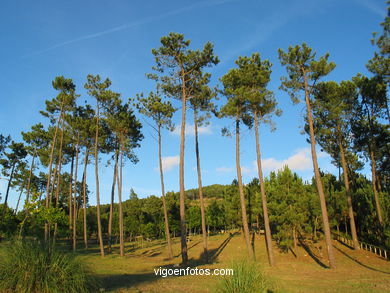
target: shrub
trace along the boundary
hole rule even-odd
[[[15,241],[6,245],[2,252],[0,263],[0,291],[4,292],[33,292],[52,293],[63,292],[76,293],[90,292],[98,288],[97,280],[91,275],[87,267],[72,255],[59,252],[44,245],[36,241],[24,241]]]
[[[268,285],[264,275],[261,269],[255,262],[246,260],[241,260],[239,261],[233,261],[231,267],[233,268],[234,274],[223,278],[218,287],[217,290],[220,293],[250,293],[269,292],[267,289]]]

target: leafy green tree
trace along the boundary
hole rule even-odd
[[[159,82],[159,85],[165,94],[174,98],[181,100],[182,108],[180,143],[179,181],[180,189],[180,211],[181,249],[182,261],[185,265],[188,261],[186,238],[185,205],[184,170],[185,125],[186,123],[186,113],[187,101],[189,97],[189,90],[191,79],[196,72],[201,72],[204,68],[212,65],[218,63],[218,58],[214,56],[213,46],[210,42],[206,43],[202,51],[189,49],[190,41],[184,39],[184,35],[176,33],[172,33],[161,38],[161,47],[157,49],[153,49],[152,52],[155,57],[156,65],[153,69],[158,73],[149,76]]]
[[[383,31],[381,35],[377,37],[377,33],[373,33],[374,37],[372,43],[378,47],[378,51],[374,53],[374,57],[368,61],[367,67],[369,71],[373,73],[376,77],[382,78],[388,85],[390,82],[390,21],[390,1],[387,1],[388,6],[387,9],[387,15],[381,25],[383,27]],[[390,125],[390,115],[387,97],[384,101],[383,105],[387,114],[387,118]]]
[[[27,156],[27,152],[23,143],[16,143],[13,140],[9,146],[9,152],[5,152],[5,158],[0,160],[0,164],[3,166],[2,172],[4,176],[9,176],[8,180],[6,192],[4,202],[1,221],[3,221],[5,216],[6,211],[8,206],[7,205],[9,194],[10,188],[12,184],[14,179],[15,171],[20,164],[22,163],[23,159]]]
[[[378,193],[378,188],[380,188],[380,182],[378,179],[377,168],[378,150],[380,149],[381,139],[381,132],[388,133],[383,136],[385,142],[388,141],[389,133],[387,128],[380,124],[379,119],[383,117],[383,111],[382,102],[386,97],[387,86],[382,79],[376,77],[370,78],[360,75],[358,75],[352,79],[358,88],[359,95],[354,101],[354,113],[352,127],[355,150],[362,152],[371,161],[372,181],[377,216],[380,224],[383,225],[382,211]],[[387,143],[383,146],[387,149],[387,155],[389,152]]]
[[[271,225],[275,227],[276,231],[274,234],[281,248],[286,251],[292,248],[296,251],[299,236],[303,237],[304,234],[310,230],[311,226],[309,220],[310,212],[316,211],[310,206],[314,201],[310,186],[306,186],[301,179],[286,166],[276,174],[271,171],[270,178],[265,182],[269,200],[270,216]]]
[[[168,248],[168,255],[169,259],[173,258],[172,246],[170,236],[169,222],[167,206],[165,198],[165,194],[164,179],[162,161],[162,148],[161,129],[165,128],[172,131],[174,127],[171,120],[173,113],[176,111],[168,100],[168,102],[163,101],[160,96],[156,93],[150,92],[148,98],[145,98],[141,95],[137,96],[137,101],[136,106],[140,113],[152,119],[155,125],[151,127],[157,131],[158,141],[158,156],[160,175],[162,198],[164,214],[165,230],[166,239]]]
[[[303,89],[307,111],[307,120],[309,127],[311,150],[312,159],[316,184],[320,201],[324,231],[328,254],[329,264],[332,269],[336,267],[334,256],[326,204],[324,193],[319,170],[316,151],[316,145],[311,106],[312,102],[311,97],[314,86],[320,78],[325,76],[335,68],[335,64],[328,61],[329,54],[324,55],[315,61],[316,53],[309,47],[304,42],[301,46],[297,45],[295,47],[289,46],[287,53],[279,48],[279,58],[283,66],[286,66],[288,77],[281,77],[282,82],[281,89],[287,91],[294,103],[300,102],[298,96]]]
[[[353,102],[357,94],[355,84],[349,81],[343,81],[339,84],[330,80],[329,82],[323,82],[318,84],[314,93],[313,113],[315,129],[316,139],[319,144],[325,151],[331,155],[334,161],[340,163],[343,170],[344,183],[347,201],[351,233],[355,249],[359,249],[359,245],[354,217],[352,202],[352,197],[350,187],[349,173],[346,153],[351,151],[351,120],[353,116]]]

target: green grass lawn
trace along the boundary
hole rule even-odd
[[[337,269],[331,270],[326,268],[327,263],[324,243],[309,244],[308,251],[299,246],[296,252],[282,253],[274,246],[276,266],[272,268],[268,267],[264,238],[256,236],[255,245],[256,259],[261,266],[273,292],[390,292],[390,262],[380,258],[366,251],[354,251],[340,243],[334,242]],[[142,247],[137,243],[126,243],[126,257],[120,258],[117,245],[114,249],[113,254],[107,255],[103,258],[99,255],[98,246],[86,250],[80,249],[77,253],[79,258],[86,262],[101,280],[103,292],[215,292],[216,288],[222,277],[218,276],[174,276],[165,278],[155,275],[154,268],[176,268],[181,261],[179,238],[174,240],[173,247],[175,258],[168,261],[166,247],[160,241],[144,242]],[[238,233],[232,236],[224,234],[209,237],[209,249],[214,261],[210,264],[204,264],[201,259],[202,247],[202,241],[201,236],[192,237],[188,243],[188,250],[191,267],[206,268],[232,268],[232,260],[238,260],[246,256],[246,248],[242,235]]]

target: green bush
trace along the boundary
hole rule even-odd
[[[260,267],[255,262],[246,260],[241,260],[239,261],[233,261],[231,267],[234,272],[234,274],[223,278],[218,287],[217,290],[220,293],[248,293],[271,292],[267,289],[268,283]]]
[[[87,267],[72,255],[59,252],[39,243],[38,241],[15,241],[6,245],[2,251],[0,262],[0,292],[30,292],[55,293],[60,292],[79,293],[95,291],[98,287],[97,281],[90,273]]]

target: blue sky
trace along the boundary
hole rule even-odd
[[[99,74],[112,80],[112,89],[121,93],[124,100],[141,92],[147,93],[155,87],[144,75],[150,73],[154,60],[150,49],[158,47],[160,38],[170,32],[180,32],[191,41],[192,48],[201,48],[206,41],[211,41],[221,62],[211,70],[213,86],[218,84],[218,79],[234,66],[234,62],[238,56],[260,52],[262,58],[270,60],[273,64],[273,71],[269,88],[274,91],[283,115],[275,120],[277,130],[271,133],[268,126],[261,126],[261,140],[264,170],[266,175],[286,164],[305,179],[312,178],[312,168],[306,136],[301,134],[305,110],[304,103],[293,106],[288,96],[279,90],[280,79],[285,73],[278,60],[277,49],[305,42],[321,55],[327,52],[338,67],[326,78],[338,81],[349,79],[359,72],[366,73],[365,65],[372,56],[375,49],[370,42],[373,31],[380,31],[380,23],[384,18],[386,9],[385,0],[299,0],[290,1],[220,0],[198,1],[132,1],[128,0],[104,1],[99,0],[69,1],[13,1],[7,0],[2,2],[0,14],[0,78],[2,89],[0,95],[0,134],[10,134],[16,141],[21,139],[20,132],[28,130],[33,124],[45,121],[39,113],[44,107],[44,101],[55,96],[56,92],[51,88],[51,82],[58,74],[73,79],[81,96],[80,103],[88,99],[83,87],[87,74]],[[212,119],[210,125],[201,129],[200,144],[203,181],[204,185],[216,183],[229,184],[235,177],[235,158],[234,139],[220,136],[222,126],[232,127],[232,121]],[[157,148],[151,128],[144,123],[143,131],[145,138],[136,152],[140,162],[135,165],[127,164],[124,169],[124,198],[127,199],[131,186],[141,197],[151,194],[160,195],[159,174],[157,170]],[[163,134],[166,190],[178,190],[178,171],[179,137],[176,132]],[[244,182],[248,183],[256,174],[254,133],[243,128],[241,150]],[[192,115],[189,111],[187,120],[188,134],[186,138],[185,169],[185,188],[197,187]],[[105,168],[107,158],[103,157],[100,166],[102,202],[108,203],[112,172],[112,167]],[[320,168],[336,174],[338,170],[331,165],[329,157],[318,150]],[[92,192],[91,204],[95,203],[93,177],[90,168],[89,185]],[[0,193],[5,194],[6,181],[0,179]],[[16,193],[12,192],[10,202],[15,207]],[[174,117],[175,124],[180,122],[180,110]],[[369,173],[368,165],[363,172]],[[218,103],[224,103],[223,97]]]

